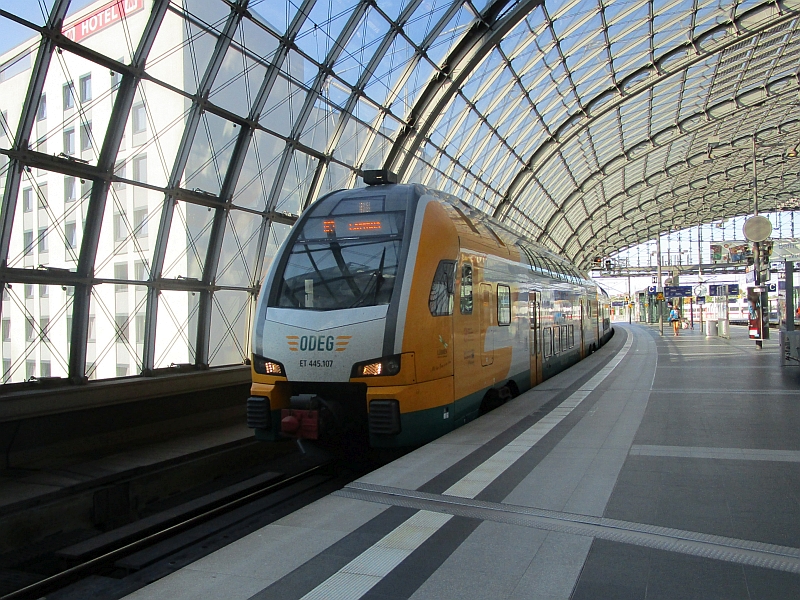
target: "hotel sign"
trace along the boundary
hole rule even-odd
[[[127,16],[143,9],[145,0],[113,0],[100,8],[83,17],[78,21],[64,26],[62,31],[65,36],[74,42],[79,43],[84,39],[120,21]]]

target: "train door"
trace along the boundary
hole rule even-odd
[[[531,386],[536,385],[542,381],[542,361],[540,345],[539,314],[539,306],[536,293],[531,293],[529,298],[530,332],[531,368]]]
[[[480,309],[480,326],[481,338],[483,342],[481,348],[481,362],[482,366],[487,366],[492,364],[494,359],[494,343],[492,327],[494,315],[492,297],[492,285],[488,283],[480,283],[479,287]]]
[[[579,326],[580,334],[580,355],[582,359],[587,355],[586,348],[586,336],[585,332],[586,322],[586,303],[585,299],[581,298],[580,301],[580,313],[579,318],[580,328]]]

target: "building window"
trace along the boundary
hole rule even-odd
[[[473,289],[472,268],[470,264],[462,264],[462,271],[460,293],[460,312],[467,315],[473,313]]]
[[[90,121],[81,125],[81,151],[86,151],[92,149],[92,125]]]
[[[40,365],[40,373],[41,377],[51,377],[51,362],[48,360],[43,360]]]
[[[116,263],[114,266],[114,278],[118,280],[128,280],[128,263]],[[128,288],[128,285],[124,283],[116,283],[115,286],[115,292],[126,292]]]
[[[40,284],[39,287],[39,297],[41,298],[45,298],[49,297],[49,286],[44,284]]]
[[[122,74],[118,72],[111,71],[111,82],[110,84],[112,92],[118,89],[121,83],[122,78]]]
[[[50,320],[49,317],[42,317],[40,320],[39,331],[41,336],[43,340],[46,340],[49,332],[49,324]]]
[[[10,319],[6,318],[2,320],[2,341],[11,341],[11,324]]]
[[[497,285],[497,309],[498,325],[503,326],[511,325],[511,295],[509,286],[500,284]]]
[[[118,364],[116,367],[116,373],[117,377],[126,377],[128,374],[129,366],[127,365],[122,365]]]
[[[116,162],[114,169],[114,176],[122,178],[127,178],[126,173],[126,164],[124,160]],[[123,182],[119,182],[115,181],[113,184],[113,188],[116,190],[124,189],[126,184]]]
[[[89,317],[87,335],[87,342],[96,342],[95,321],[95,316],[91,315]]]
[[[129,326],[128,319],[127,315],[121,314],[123,315],[116,315],[115,318],[116,335],[116,339],[118,343],[128,343],[128,332]]]
[[[453,310],[454,282],[455,261],[443,260],[439,263],[433,278],[429,296],[429,307],[430,313],[434,316],[444,316],[451,315]]]
[[[26,360],[26,380],[30,380],[35,376],[36,362],[35,360]]]
[[[11,376],[11,358],[3,358],[3,383],[9,383]]]
[[[83,103],[90,101],[92,99],[92,95],[91,74],[80,77],[79,81],[80,95],[80,101]]]
[[[76,189],[76,181],[75,177],[69,176],[65,176],[64,181],[64,201],[68,203],[77,200]]]
[[[47,228],[41,228],[38,232],[38,253],[47,253],[48,251],[47,232]]]
[[[30,318],[26,318],[25,323],[25,337],[26,341],[30,342],[35,340],[36,334],[35,336],[35,331],[33,323]]]
[[[72,82],[67,82],[69,83],[64,84],[62,89],[63,101],[63,108],[65,111],[75,108],[75,102],[74,91]]]
[[[134,222],[134,233],[137,238],[143,238],[148,236],[148,229],[147,225],[148,221],[147,217],[148,213],[146,208],[134,210],[133,214]]]
[[[33,188],[24,188],[22,193],[23,205],[23,212],[31,212],[33,205]]]
[[[34,296],[34,285],[32,284],[25,284],[24,291],[24,295],[26,299],[32,299]]]
[[[75,132],[74,128],[70,128],[63,131],[63,143],[64,153],[68,155],[73,155],[75,152]]]
[[[23,234],[23,242],[24,252],[25,256],[33,256],[33,231],[25,231]]]
[[[48,204],[48,183],[41,183],[38,188],[37,199],[38,208],[43,209],[47,208]]]
[[[39,104],[38,104],[36,117],[37,121],[42,121],[46,119],[47,115],[47,111],[46,94],[42,93],[40,97]]]
[[[81,199],[83,200],[88,198],[91,192],[93,183],[92,180],[82,179],[81,182]]]
[[[145,105],[140,103],[133,106],[132,109],[132,133],[135,134],[145,133],[147,130],[147,125]]]
[[[134,181],[145,183],[147,182],[147,168],[146,155],[142,154],[133,158],[132,162],[133,178]]]
[[[135,325],[136,343],[143,343],[145,335],[145,314],[137,314],[135,317]]]
[[[145,265],[143,261],[134,261],[134,279],[138,281],[143,281],[147,280],[147,272],[145,268]]]
[[[128,229],[126,223],[126,218],[124,212],[115,212],[113,215],[114,241],[119,242],[124,241],[126,238]]]
[[[72,249],[77,248],[77,237],[76,222],[66,222],[65,225],[65,241],[67,248]],[[70,256],[68,252],[68,257]]]

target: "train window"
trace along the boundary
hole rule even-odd
[[[543,353],[544,357],[546,358],[552,355],[552,336],[550,328],[544,328],[543,331],[542,341]]]
[[[509,286],[506,285],[498,284],[497,289],[497,309],[498,325],[503,326],[510,325],[511,319],[511,295]]]
[[[429,297],[429,307],[430,311],[433,316],[443,316],[452,315],[453,308],[455,261],[447,260],[440,261],[434,276]]]
[[[569,348],[573,348],[575,345],[574,325],[570,324],[568,327],[568,329]]]
[[[567,326],[560,326],[560,344],[562,351],[567,349],[569,347],[568,342],[568,334],[567,330],[568,330]]]
[[[460,293],[460,312],[465,315],[472,314],[473,310],[473,291],[472,268],[470,264],[466,263],[462,265],[462,269]]]
[[[555,325],[553,333],[553,354],[559,354],[561,351],[561,338],[559,334],[559,327]]]
[[[363,196],[344,198],[334,195],[318,202],[292,235],[275,277],[275,286],[270,305],[287,308],[319,310],[333,310],[389,304],[391,298],[398,269],[403,242],[406,214],[405,199],[391,200],[383,196]]]

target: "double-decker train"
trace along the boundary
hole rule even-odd
[[[281,435],[313,439],[368,433],[371,447],[414,446],[436,438],[575,363],[604,343],[611,336],[608,296],[566,260],[515,233],[451,195],[416,184],[394,184],[386,172],[366,172],[367,187],[333,192],[318,200],[302,214],[276,256],[260,292],[253,330],[251,396],[248,400],[247,419],[259,439],[275,439]]]

